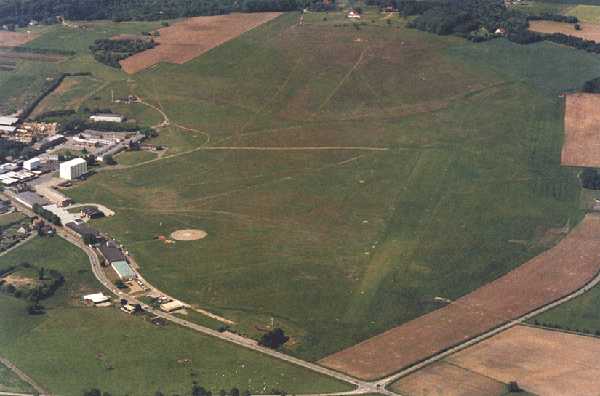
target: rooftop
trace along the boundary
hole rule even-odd
[[[134,272],[126,261],[115,261],[117,262],[112,262],[111,265],[113,268],[121,278],[130,278],[135,277],[135,272]]]
[[[46,199],[35,193],[30,191],[26,191],[15,195],[15,199],[24,204],[28,206],[33,207],[34,204],[38,204],[42,206],[48,205],[50,203]]]
[[[99,248],[103,256],[111,263],[123,261],[127,262],[126,261],[126,257],[114,241],[108,241],[102,244],[101,244]]]

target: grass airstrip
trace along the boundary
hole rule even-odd
[[[146,279],[170,294],[239,322],[241,331],[251,334],[273,320],[293,336],[289,351],[313,360],[440,307],[436,297],[455,299],[509,271],[554,243],[554,229],[575,224],[581,215],[576,172],[559,166],[562,137],[562,92],[579,88],[584,81],[597,76],[600,57],[548,43],[520,46],[501,39],[476,45],[454,37],[441,37],[405,28],[405,20],[368,11],[361,25],[354,26],[338,14],[308,13],[300,26],[297,14],[287,14],[183,65],[164,64],[131,76],[95,63],[83,49],[89,44],[77,41],[78,54],[60,64],[61,70],[91,71],[96,80],[77,106],[113,108],[151,126],[163,119],[154,109],[143,105],[112,105],[109,97],[134,94],[166,113],[171,122],[153,142],[169,147],[161,160],[127,158],[122,169],[101,172],[69,192],[77,201],[104,203],[118,214],[93,224],[119,239],[136,258]],[[202,229],[209,233],[204,240],[166,245],[155,237],[184,228]],[[61,46],[80,32],[55,26],[28,46]],[[108,38],[121,28],[119,24],[96,24]],[[130,23],[126,29],[146,30],[148,26]],[[92,40],[98,35],[90,33],[78,40]]]
[[[301,369],[173,325],[158,327],[141,317],[131,317],[114,308],[96,308],[84,306],[80,301],[81,295],[101,290],[90,271],[87,256],[75,247],[57,237],[48,239],[37,238],[0,258],[0,267],[27,262],[35,266],[60,271],[67,281],[52,298],[41,301],[46,308],[46,315],[31,316],[26,313],[27,302],[7,295],[0,296],[0,355],[8,359],[54,394],[65,395],[80,395],[84,389],[97,388],[113,394],[150,395],[159,390],[166,394],[185,394],[191,390],[193,381],[216,393],[221,389],[238,388],[243,391],[248,389],[255,393],[269,393],[274,389],[297,393],[348,390],[348,386]],[[0,388],[17,385],[0,369]]]

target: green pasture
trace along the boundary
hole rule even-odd
[[[20,378],[4,365],[0,364],[0,391],[4,392],[31,393],[33,390],[31,386],[27,383],[20,379]]]
[[[348,386],[295,367],[173,325],[157,327],[142,317],[131,317],[114,308],[101,309],[83,306],[79,301],[83,294],[101,290],[91,273],[87,257],[78,249],[57,237],[49,239],[36,239],[26,245],[0,258],[0,267],[26,261],[35,266],[58,270],[65,275],[66,282],[52,298],[41,301],[47,312],[44,316],[29,316],[25,311],[28,302],[4,295],[0,296],[0,353],[54,393],[62,395],[80,395],[84,389],[96,387],[114,394],[148,395],[160,390],[166,394],[190,392],[193,380],[216,393],[221,389],[236,387],[256,393],[268,393],[275,389],[296,393],[328,392],[346,390]],[[4,375],[0,370],[0,385]]]
[[[313,360],[438,308],[435,297],[456,298],[504,274],[549,247],[541,242],[549,229],[575,223],[581,218],[579,189],[573,171],[559,166],[563,132],[561,92],[579,88],[584,81],[598,76],[600,57],[548,43],[520,46],[501,39],[476,45],[455,37],[442,37],[404,28],[397,17],[389,24],[373,15],[361,26],[343,25],[341,14],[307,14],[304,25],[297,26],[298,14],[288,14],[181,66],[164,64],[133,76],[129,83],[144,100],[164,110],[172,121],[153,142],[170,147],[159,161],[101,173],[68,192],[79,202],[102,202],[117,212],[116,216],[92,222],[94,226],[115,236],[136,258],[149,281],[170,294],[239,322],[238,331],[253,336],[273,319],[294,338],[287,351]],[[183,228],[198,228],[208,231],[207,239],[166,245],[155,238]],[[387,151],[351,150],[310,150],[317,147],[380,147]],[[305,149],[284,151],[263,150],[271,146]],[[260,151],[238,150],[234,147],[261,147]]]

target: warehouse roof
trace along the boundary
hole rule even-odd
[[[101,244],[99,248],[103,256],[111,263],[122,261],[126,262],[126,258],[120,249],[114,241],[108,241],[102,244]]]
[[[111,299],[107,296],[106,296],[101,292],[97,293],[91,294],[83,296],[84,301],[87,300],[91,301],[92,303],[96,304],[108,301]]]
[[[19,202],[31,208],[36,204],[43,206],[50,204],[46,199],[35,193],[28,191],[26,191],[15,195],[15,199]]]
[[[14,117],[0,116],[0,125],[7,125],[11,126],[16,124],[19,120],[19,118]]]

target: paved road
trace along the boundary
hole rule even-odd
[[[22,371],[11,362],[7,359],[0,356],[0,363],[4,365],[8,368],[23,381],[27,383],[32,386],[35,390],[37,392],[41,395],[49,395],[49,393],[42,387],[38,384],[30,377]],[[5,394],[13,394],[15,393],[10,393],[6,392]]]

